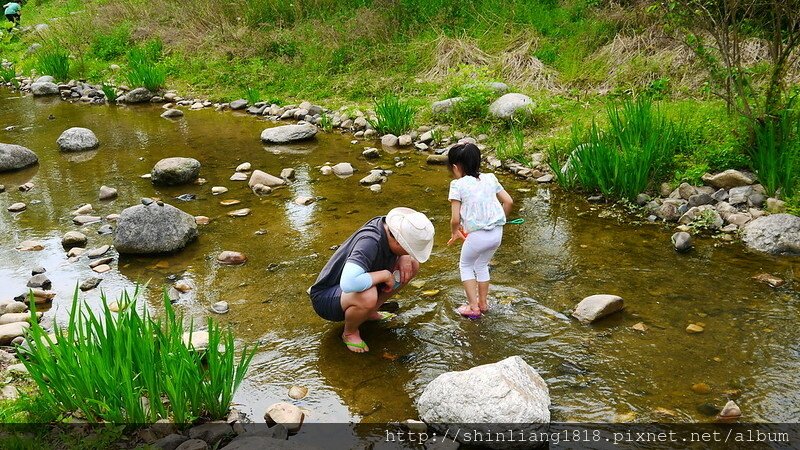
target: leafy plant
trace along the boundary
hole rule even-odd
[[[162,49],[160,41],[152,41],[142,47],[135,47],[128,51],[128,69],[127,78],[129,83],[135,87],[142,86],[149,90],[154,92],[164,87],[166,79],[166,68],[158,62]]]
[[[397,135],[401,135],[409,130],[414,126],[414,122],[416,111],[408,102],[404,101],[393,95],[387,95],[375,102],[375,112],[376,116],[374,120],[370,120],[370,124],[381,134],[385,134],[389,133]]]
[[[754,124],[755,136],[755,142],[750,152],[753,168],[757,174],[759,180],[770,196],[779,193],[784,197],[792,197],[796,192],[800,178],[800,116],[794,109],[785,109],[776,117]]]
[[[523,130],[513,125],[509,132],[498,144],[496,150],[497,157],[503,160],[511,159],[523,164],[529,165],[531,161],[529,157],[526,155],[524,143],[524,135]]]
[[[571,148],[562,167],[559,150],[555,147],[550,153],[550,165],[560,184],[567,188],[579,187],[591,191],[601,191],[606,197],[631,199],[648,188],[649,184],[664,178],[673,156],[683,141],[681,129],[665,118],[649,99],[641,97],[637,100],[627,99],[620,104],[610,103],[607,109],[609,129],[604,131],[594,121],[588,131],[582,132],[577,126],[573,130]]]
[[[16,75],[16,71],[13,66],[0,66],[0,80],[6,83],[11,82],[15,79]]]
[[[331,117],[326,113],[322,113],[319,118],[317,125],[319,125],[322,130],[326,132],[331,132],[333,128],[333,123]]]
[[[124,55],[131,43],[131,36],[130,27],[124,24],[119,26],[107,33],[101,33],[94,36],[91,46],[91,53],[96,56],[105,61],[110,61],[117,57]]]
[[[36,70],[43,75],[48,75],[59,81],[67,80],[69,76],[70,66],[69,54],[64,50],[54,46],[53,48],[41,49],[37,54],[35,65]]]
[[[112,86],[106,84],[102,84],[101,89],[106,99],[109,103],[115,101],[117,97],[116,94],[116,89]]]
[[[247,100],[250,105],[253,105],[261,100],[261,93],[256,89],[249,86],[243,90],[243,98]]]
[[[234,338],[230,330],[224,331],[210,318],[207,324],[208,343],[206,348],[194,348],[192,337],[200,332],[194,331],[184,334],[184,317],[176,315],[166,292],[163,297],[164,315],[157,319],[152,318],[144,305],[137,302],[138,288],[131,297],[125,291],[117,303],[122,307],[117,314],[111,312],[105,296],[101,296],[102,308],[97,314],[80,302],[76,288],[66,330],[56,325],[53,335],[48,335],[34,319],[29,334],[30,347],[19,349],[23,361],[40,392],[39,396],[51,409],[65,415],[79,411],[90,422],[107,421],[118,423],[151,423],[161,419],[170,419],[177,423],[188,423],[200,417],[223,418],[257,348],[244,348],[237,363],[235,359]],[[35,318],[35,306],[32,300],[31,315]],[[188,328],[193,329],[191,320]]]

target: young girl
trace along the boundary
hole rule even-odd
[[[448,155],[449,168],[454,179],[451,183],[448,198],[451,203],[451,235],[448,246],[459,239],[464,239],[459,264],[461,277],[467,297],[468,303],[458,308],[458,312],[465,317],[476,319],[488,310],[487,298],[489,289],[489,277],[488,263],[501,243],[504,224],[513,204],[512,198],[503,188],[493,174],[483,174],[479,173],[481,158],[480,150],[473,143],[453,146]]]

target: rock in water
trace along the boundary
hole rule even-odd
[[[114,234],[114,246],[119,253],[136,254],[153,254],[173,252],[182,248],[197,237],[198,233],[194,217],[168,204],[162,206],[155,203],[147,205],[138,205],[124,209],[117,222],[117,228]]]
[[[87,241],[87,238],[84,234],[77,231],[68,231],[62,238],[62,245],[66,251],[74,247],[84,247]]]
[[[342,177],[349,176],[353,174],[355,170],[351,164],[346,162],[335,164],[332,168],[333,173],[338,176]]]
[[[110,200],[116,198],[118,194],[117,189],[103,185],[100,187],[99,194],[99,200]]]
[[[783,286],[785,284],[785,280],[773,275],[766,273],[762,273],[751,278],[755,280],[767,284],[771,287],[775,288]]]
[[[150,91],[143,87],[139,87],[128,92],[124,97],[124,101],[128,103],[140,103],[149,102],[153,98],[154,94]]]
[[[293,399],[298,400],[303,398],[307,396],[309,391],[308,387],[296,386],[291,386],[288,392],[288,396]]]
[[[689,251],[693,246],[693,242],[692,238],[690,234],[686,232],[677,232],[672,235],[671,240],[676,251],[681,253]]]
[[[156,163],[151,172],[151,179],[153,184],[164,185],[178,185],[190,183],[197,179],[200,171],[201,165],[199,161],[193,158],[177,157],[173,157],[160,160]]]
[[[239,99],[231,102],[230,101],[229,107],[233,110],[240,110],[246,108],[248,104],[248,101],[244,99]]]
[[[739,418],[742,414],[740,409],[738,405],[733,401],[729,400],[723,408],[718,417],[724,420],[731,420]]]
[[[298,432],[304,420],[304,414],[298,407],[288,403],[281,402],[272,405],[268,408],[264,416],[265,419],[268,424],[279,424],[285,426],[289,432]]]
[[[490,105],[489,110],[492,116],[501,119],[509,119],[515,116],[522,115],[526,115],[530,114],[535,106],[535,104],[531,98],[523,94],[515,93],[509,93],[502,96],[496,100]]]
[[[271,175],[259,170],[254,170],[249,179],[248,184],[252,189],[255,185],[260,184],[269,187],[281,186],[286,184],[286,180]]]
[[[586,324],[591,323],[609,315],[622,309],[624,305],[623,299],[619,296],[603,294],[589,296],[583,299],[576,307],[572,314],[573,317]]]
[[[455,429],[467,425],[478,430],[498,432],[497,427],[491,424],[515,424],[514,429],[530,431],[540,430],[543,424],[550,424],[550,400],[548,387],[540,375],[519,356],[512,356],[496,363],[479,366],[465,371],[444,373],[429,383],[417,401],[420,418],[438,431],[444,433],[451,427],[451,436],[455,436]]]
[[[717,189],[729,189],[742,186],[752,185],[755,181],[751,177],[737,170],[731,169],[714,175],[707,173],[702,176],[703,182]]]
[[[225,265],[239,265],[244,264],[247,260],[247,256],[239,252],[231,251],[222,251],[217,257],[218,263]]]
[[[91,277],[80,284],[79,289],[82,291],[87,291],[93,289],[99,285],[102,280],[99,278],[93,277]]]
[[[261,134],[261,139],[264,143],[271,144],[282,144],[306,140],[314,137],[317,132],[317,127],[310,124],[300,124],[296,125],[285,125],[264,129]]]
[[[180,110],[176,109],[166,109],[160,116],[163,118],[175,118],[182,117],[184,116],[184,112]]]
[[[97,148],[99,145],[99,141],[93,132],[87,128],[73,127],[64,131],[57,140],[57,143],[61,151],[68,152],[73,152],[91,150]]]
[[[744,228],[742,239],[747,246],[758,251],[774,254],[788,254],[795,255],[800,254],[800,217],[788,214],[774,214],[760,217],[748,223]]]
[[[16,322],[14,323],[0,325],[0,345],[9,345],[14,338],[24,335],[26,331],[31,325],[27,322]]]
[[[58,85],[50,81],[46,81],[42,82],[34,82],[31,86],[31,91],[34,96],[41,96],[58,95],[59,93]]]
[[[19,145],[0,143],[0,172],[17,170],[36,164],[38,161],[38,157],[34,152],[27,148]]]

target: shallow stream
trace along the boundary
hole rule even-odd
[[[138,283],[149,282],[146,297],[157,308],[162,289],[179,279],[190,280],[195,288],[180,299],[178,308],[201,319],[216,300],[229,301],[230,313],[215,317],[232,326],[240,340],[262,344],[236,400],[258,421],[269,404],[287,399],[290,385],[308,386],[311,393],[297,404],[307,409],[308,422],[383,422],[417,417],[413,403],[428,382],[441,373],[521,355],[549,383],[554,421],[711,421],[702,412],[736,398],[746,421],[794,422],[800,409],[800,299],[791,282],[798,259],[770,257],[746,251],[742,246],[701,237],[691,254],[676,254],[669,243],[670,230],[655,224],[628,224],[614,217],[598,218],[601,209],[577,198],[504,176],[500,179],[517,202],[515,215],[527,219],[523,225],[508,225],[492,271],[491,314],[478,321],[463,320],[453,311],[464,299],[457,273],[458,247],[446,247],[449,207],[446,198],[449,175],[443,166],[426,166],[423,154],[384,151],[380,160],[364,160],[360,153],[368,143],[350,144],[351,136],[320,133],[315,141],[300,145],[264,147],[258,139],[262,129],[273,124],[243,114],[193,110],[177,121],[163,119],[157,106],[125,107],[74,105],[58,100],[38,100],[0,89],[0,142],[21,144],[37,152],[39,166],[0,176],[8,192],[0,194],[0,299],[22,294],[33,267],[44,266],[57,294],[49,315],[64,319],[76,285],[94,274],[84,260],[69,264],[59,241],[65,231],[88,228],[89,248],[112,242],[110,236],[97,235],[98,224],[78,228],[69,212],[88,202],[102,217],[138,203],[141,197],[159,197],[193,215],[209,216],[211,223],[200,227],[200,238],[178,254],[159,257],[120,257],[98,288],[81,295],[96,306],[102,289],[111,299]],[[350,354],[340,342],[341,324],[329,323],[315,316],[305,291],[332,252],[331,248],[370,218],[402,204],[428,213],[438,230],[433,256],[421,269],[422,288],[407,287],[399,296],[399,320],[390,325],[366,325],[363,335],[372,350],[366,355]],[[183,155],[200,160],[206,184],[161,189],[142,178],[160,158]],[[285,167],[296,168],[296,181],[266,197],[256,197],[243,182],[228,181],[237,165],[248,160],[256,168],[276,175]],[[569,310],[586,295],[613,293],[625,298],[625,310],[593,326],[582,325],[569,317]],[[55,139],[72,125],[92,128],[102,144],[96,152],[60,154]],[[361,186],[357,181],[376,165],[394,170],[379,194]],[[346,179],[319,174],[321,164],[349,161],[360,171]],[[216,255],[223,250],[243,251],[250,259],[244,266],[218,266]],[[777,291],[750,278],[765,271],[791,281]],[[19,252],[14,246],[31,238],[45,243],[43,252]],[[116,201],[98,202],[98,189],[103,184],[120,189]],[[227,217],[226,212],[243,206],[253,210],[246,218]],[[26,212],[7,213],[7,205],[19,201],[29,203]],[[319,198],[307,207],[292,202],[300,194]],[[687,334],[687,324],[704,322],[704,333]],[[712,392],[699,395],[690,388],[697,383],[707,383]],[[18,192],[17,186],[29,181],[36,185],[29,193]],[[211,186],[229,187],[225,195],[211,196]],[[174,198],[187,192],[198,199],[184,203]],[[220,206],[223,199],[241,199],[240,206]],[[640,321],[649,328],[643,332],[630,328]],[[406,166],[394,168],[396,157]],[[432,297],[421,293],[438,289]]]

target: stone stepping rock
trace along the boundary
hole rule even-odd
[[[26,203],[18,202],[9,206],[7,209],[10,212],[20,212],[24,211],[27,207]]]
[[[70,258],[71,258],[79,256],[84,253],[87,249],[80,247],[72,247],[74,248],[70,248],[66,255]]]
[[[353,174],[355,170],[351,164],[346,162],[342,162],[335,165],[331,168],[334,174],[338,176],[343,177],[349,176]]]
[[[287,183],[285,179],[273,176],[265,172],[258,170],[254,170],[249,179],[248,184],[251,188],[258,184],[261,184],[272,188],[273,187],[285,185]]]
[[[314,197],[306,196],[298,196],[294,201],[294,203],[302,206],[306,206],[311,204],[315,202],[315,198]]]
[[[101,258],[91,262],[89,265],[90,268],[94,268],[101,265],[106,264],[106,265],[111,263],[115,259],[112,257],[104,257],[106,258]]]
[[[92,212],[94,211],[92,205],[90,204],[85,204],[70,213],[71,215],[76,216],[87,215]]]
[[[430,154],[426,159],[426,164],[440,165],[444,165],[448,164],[449,159],[447,154]]]
[[[243,208],[241,209],[235,210],[228,213],[229,216],[234,217],[243,217],[249,215],[251,211],[249,208]]]
[[[96,258],[101,256],[107,252],[109,251],[110,247],[109,245],[104,245],[100,247],[99,247],[89,250],[84,253],[88,258]]]
[[[236,205],[241,203],[241,201],[240,200],[232,199],[226,199],[228,200],[224,200],[220,201],[220,205],[225,206],[231,206]]]
[[[75,247],[84,247],[88,240],[86,236],[82,233],[77,231],[69,231],[63,235],[61,241],[62,245],[65,250],[69,250]]]
[[[296,406],[285,402],[281,402],[272,405],[268,408],[264,416],[265,419],[268,424],[279,424],[285,426],[289,432],[293,433],[299,431],[304,419],[304,413]]]
[[[103,273],[107,272],[111,270],[111,268],[110,266],[105,264],[102,264],[92,268],[92,270],[93,270],[98,273]]]
[[[80,284],[79,289],[82,291],[87,291],[93,289],[99,285],[102,280],[102,279],[95,277],[91,277]]]
[[[24,251],[40,251],[44,249],[44,244],[38,241],[31,240],[27,240],[20,243],[16,248],[17,250]]]
[[[239,252],[231,251],[222,251],[217,257],[217,261],[222,264],[227,265],[237,265],[244,264],[247,260],[247,256]]]
[[[248,177],[246,173],[240,172],[236,172],[230,177],[230,181],[247,181]]]
[[[27,283],[27,287],[35,288],[39,288],[49,290],[52,286],[51,280],[47,276],[43,274],[38,274],[31,277]]]
[[[29,322],[16,322],[12,323],[0,325],[0,345],[9,345],[13,339],[18,337],[23,336],[30,326]]]
[[[238,172],[246,172],[250,171],[252,167],[251,163],[247,162],[243,162],[236,167],[235,171]]]
[[[619,296],[603,294],[589,296],[583,299],[576,307],[571,315],[582,323],[586,324],[594,322],[611,314],[621,310],[624,305],[623,299]]]
[[[30,322],[31,317],[30,313],[23,312],[17,313],[8,313],[8,312],[0,316],[0,325],[11,324],[21,322]],[[43,313],[41,312],[36,312],[37,321],[41,318]]]
[[[228,192],[228,188],[227,188],[223,186],[215,186],[211,188],[212,195],[219,195]]]
[[[73,218],[73,222],[78,225],[84,225],[101,221],[103,219],[98,216],[84,215],[79,215]]]

